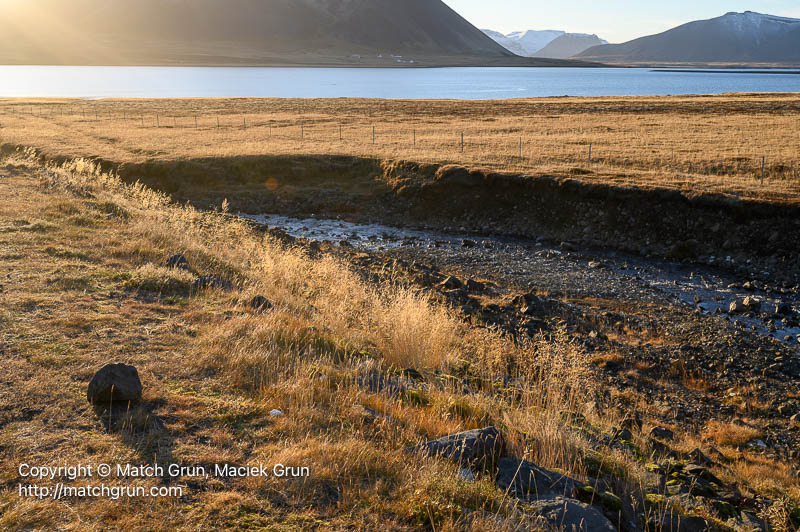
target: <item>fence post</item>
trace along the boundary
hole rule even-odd
[[[464,151],[464,134],[462,131],[461,136],[461,153],[465,152]]]
[[[216,117],[217,126],[216,126],[218,130],[220,127],[220,123],[219,116]]]
[[[523,141],[522,136],[520,136],[519,143],[519,157],[521,160],[522,156],[522,149]]]
[[[413,145],[415,148],[416,144],[416,131],[414,128],[413,133]]]
[[[243,130],[247,131],[246,130],[247,128],[246,121],[246,117],[243,117]]]
[[[343,138],[342,131],[342,127],[340,123],[339,126],[339,140],[341,141]]]
[[[589,166],[591,166],[592,162],[592,143],[589,143],[588,162]]]
[[[372,143],[374,146],[375,142],[375,126],[372,126]]]
[[[762,185],[764,184],[765,174],[765,156],[763,156],[762,159],[761,179],[761,183]]]
[[[195,129],[198,129],[198,118],[196,114],[195,117]]]

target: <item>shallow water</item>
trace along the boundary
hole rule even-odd
[[[0,66],[0,97],[68,97],[91,98],[132,97],[154,98],[183,97],[352,97],[406,99],[500,99],[549,96],[604,96],[694,94],[716,94],[728,92],[800,92],[800,74],[774,75],[758,71],[743,73],[736,71],[694,72],[674,70],[665,71],[637,68],[521,68],[517,67],[411,68],[396,69],[360,68],[186,67],[91,67],[69,66]]]
[[[488,264],[492,262],[492,254],[498,250],[524,255],[527,261],[549,261],[552,268],[565,272],[587,271],[590,261],[601,261],[604,269],[612,275],[627,278],[634,284],[643,282],[649,291],[659,293],[679,304],[698,308],[704,314],[724,314],[732,301],[754,295],[760,301],[764,312],[780,303],[789,304],[796,311],[800,310],[800,299],[797,294],[779,294],[769,291],[750,292],[742,288],[730,287],[732,280],[729,275],[715,268],[664,260],[645,258],[598,250],[565,251],[560,246],[550,245],[542,241],[514,239],[465,233],[461,234],[393,227],[379,224],[360,224],[337,219],[317,218],[296,218],[279,215],[264,214],[242,216],[271,228],[279,228],[294,237],[340,244],[345,241],[354,248],[373,252],[408,247],[438,249],[450,253],[469,252],[462,247],[463,240],[473,241],[479,247]],[[790,336],[789,344],[797,347],[800,327],[779,327],[771,333],[761,318],[733,315],[729,318],[742,327],[783,341]],[[600,269],[596,275],[608,275]],[[696,305],[695,296],[700,300]]]

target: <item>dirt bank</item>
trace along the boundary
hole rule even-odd
[[[171,194],[176,199],[207,207],[218,206],[226,198],[232,210],[253,213],[268,212],[286,214],[339,216],[355,221],[367,221],[450,230],[472,231],[499,235],[565,241],[585,246],[598,246],[651,256],[677,258],[720,266],[748,276],[791,286],[800,284],[800,207],[710,194],[691,195],[674,190],[640,188],[591,183],[591,171],[574,169],[577,179],[500,173],[461,167],[345,156],[313,155],[294,156],[286,155],[163,161],[118,165],[112,161],[96,160],[106,170],[116,170],[126,181],[138,181]]]

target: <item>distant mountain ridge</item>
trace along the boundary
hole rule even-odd
[[[610,44],[593,47],[575,55],[582,59],[621,64],[693,64],[746,64],[750,63],[765,64],[800,64],[800,19],[781,17],[747,11],[743,13],[731,12],[717,18],[691,22],[656,35],[639,38],[623,44]]]
[[[601,39],[596,35],[567,33],[555,39],[546,46],[531,56],[536,57],[560,59],[564,59],[572,57],[590,48],[600,45],[607,44],[607,41]]]
[[[587,49],[607,42],[594,35],[575,33],[570,33],[560,30],[533,30],[513,32],[506,35],[493,30],[484,29],[483,32],[505,48],[519,55],[527,57],[559,58],[564,59],[577,54]]]
[[[440,0],[238,0],[20,0],[8,2],[0,0],[0,64],[178,64],[334,64],[389,65],[417,63],[430,66],[452,64],[520,64],[520,59],[485,35]],[[524,65],[550,64],[529,60]]]

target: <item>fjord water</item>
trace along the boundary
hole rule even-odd
[[[553,96],[619,96],[642,95],[715,94],[730,92],[800,92],[800,74],[761,70],[745,73],[738,71],[694,72],[619,68],[276,68],[266,67],[91,67],[69,66],[0,66],[0,97],[152,98],[193,97],[354,97],[402,99],[499,99]]]

